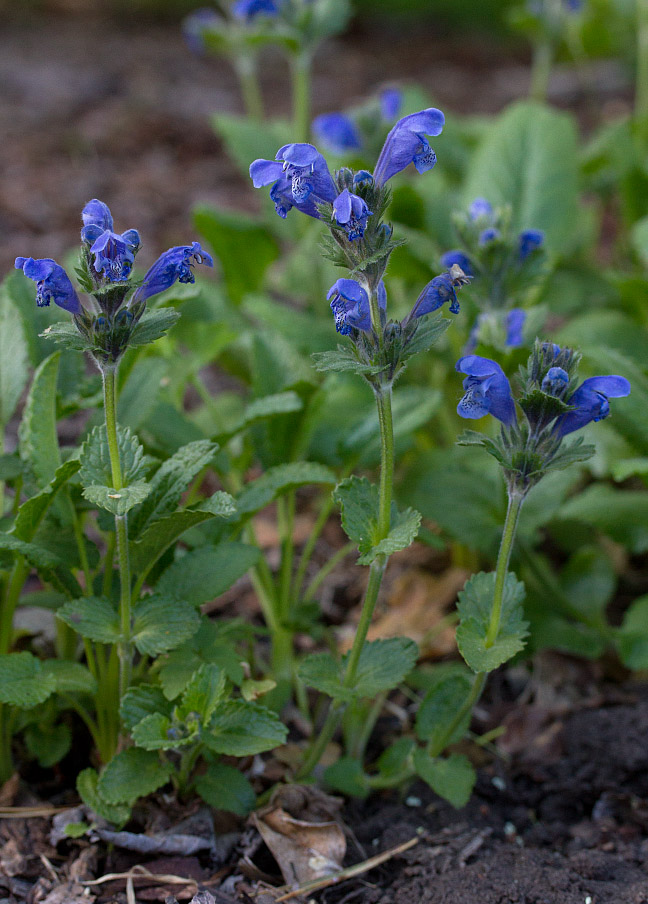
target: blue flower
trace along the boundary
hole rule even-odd
[[[482,247],[500,238],[501,234],[497,228],[493,227],[490,227],[484,230],[483,230],[479,237],[478,244]]]
[[[544,233],[539,230],[526,230],[519,234],[518,245],[518,257],[520,261],[524,261],[532,252],[541,247],[544,240]]]
[[[348,189],[344,189],[333,203],[333,215],[336,222],[345,228],[348,239],[352,241],[363,238],[368,218],[372,213],[363,199],[352,193]]]
[[[274,183],[270,193],[278,214],[284,218],[292,205],[312,216],[317,216],[315,204],[320,203],[333,203],[338,193],[324,158],[314,146],[306,143],[288,144],[278,150],[275,161],[257,159],[250,166],[250,176],[256,189]],[[288,183],[290,187],[290,199],[287,196]]]
[[[367,331],[372,328],[369,299],[366,290],[354,279],[340,278],[336,282],[326,294],[335,318],[336,330],[343,335],[347,335],[351,333],[352,328]],[[384,311],[386,307],[386,290],[381,280],[377,292],[379,308]]]
[[[527,315],[525,311],[518,308],[514,308],[509,311],[506,316],[506,338],[505,343],[507,347],[514,348],[523,344],[523,329]]]
[[[435,277],[423,288],[407,320],[418,318],[441,308],[446,302],[450,302],[449,309],[451,313],[456,314],[460,312],[460,306],[457,298],[454,280],[450,273],[445,273]]]
[[[26,276],[36,282],[37,289],[36,302],[39,307],[49,306],[52,299],[56,305],[73,314],[81,314],[83,309],[73,285],[64,269],[52,259],[37,259],[21,257],[17,257],[15,261],[15,268],[23,271]]]
[[[130,276],[135,255],[141,244],[138,230],[131,229],[119,235],[113,231],[113,220],[108,206],[97,199],[92,199],[84,208],[82,212],[83,227],[81,231],[82,242],[91,245],[90,250],[95,256],[95,270],[110,281],[124,281]]]
[[[467,276],[474,276],[474,271],[469,257],[463,252],[463,251],[456,249],[447,252],[441,256],[441,264],[449,270],[454,265],[458,265]]]
[[[328,113],[316,117],[312,123],[312,130],[316,139],[326,150],[336,154],[344,154],[350,151],[360,149],[362,145],[362,140],[354,121],[348,116],[341,113]]]
[[[403,100],[402,92],[398,89],[394,88],[387,88],[382,90],[379,96],[380,107],[383,120],[390,122],[394,120],[398,115],[402,106]]]
[[[220,27],[223,21],[221,16],[212,8],[199,8],[185,17],[182,23],[182,32],[185,42],[191,51],[196,54],[202,54],[205,50],[205,46],[204,33],[214,27]]]
[[[436,154],[431,148],[425,136],[429,135],[436,136],[442,132],[445,120],[442,112],[434,107],[403,117],[394,126],[389,133],[380,154],[374,173],[375,184],[382,185],[413,162],[419,174],[431,169],[436,164]]]
[[[488,218],[489,220],[493,217],[494,211],[492,206],[489,201],[483,198],[479,197],[472,202],[469,208],[469,215],[472,220],[475,221],[481,218]]]
[[[495,361],[478,356],[470,355],[461,358],[456,364],[455,369],[467,375],[463,382],[464,395],[457,407],[458,414],[464,418],[475,419],[491,414],[507,426],[511,426],[516,420],[515,406],[509,382],[501,368]]]
[[[563,395],[565,390],[569,383],[569,375],[562,367],[554,366],[549,369],[542,381],[541,387],[542,391],[548,394],[559,398]]]
[[[231,10],[234,17],[241,20],[250,21],[259,16],[275,17],[280,10],[281,2],[277,0],[238,0],[233,5]]]
[[[631,388],[629,381],[623,377],[615,375],[608,376],[597,376],[586,379],[565,402],[575,408],[559,417],[554,426],[554,432],[561,437],[581,428],[593,421],[597,422],[607,417],[610,413],[609,398],[627,397],[630,393]]]
[[[176,246],[163,253],[147,272],[141,286],[137,289],[132,298],[130,304],[145,301],[151,297],[169,288],[177,281],[184,283],[195,283],[195,278],[191,268],[195,264],[203,264],[212,268],[213,261],[210,255],[202,250],[199,243],[193,242],[191,246]]]

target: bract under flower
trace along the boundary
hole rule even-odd
[[[436,164],[436,153],[431,149],[426,136],[437,136],[442,132],[445,120],[443,113],[434,107],[403,117],[394,126],[389,133],[383,147],[374,172],[374,180],[380,186],[413,162],[419,173],[424,173]]]
[[[478,356],[470,355],[461,358],[455,365],[456,370],[467,375],[463,382],[464,394],[457,407],[458,414],[464,418],[477,419],[490,413],[508,427],[516,421],[515,407],[509,382],[501,367],[494,361]]]
[[[193,242],[191,246],[176,246],[163,253],[148,271],[141,286],[137,289],[132,298],[130,304],[145,301],[149,298],[169,288],[177,281],[184,283],[194,283],[195,279],[192,269],[193,264],[202,264],[213,267],[213,260],[207,252],[203,251],[199,243]]]
[[[83,309],[74,287],[64,269],[52,259],[38,259],[19,257],[15,259],[15,267],[22,270],[27,277],[35,281],[37,289],[36,302],[39,307],[49,306],[51,301],[63,309],[73,314],[81,314]]]

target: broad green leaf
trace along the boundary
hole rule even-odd
[[[304,684],[330,696],[335,699],[350,702],[355,696],[354,689],[343,686],[343,677],[342,664],[329,653],[316,653],[306,656],[299,666],[298,671],[298,677]]]
[[[324,773],[324,782],[331,789],[352,797],[363,799],[367,797],[370,791],[369,780],[363,769],[361,762],[352,756],[344,756],[331,765],[327,767]]]
[[[291,124],[284,120],[272,120],[261,122],[252,121],[249,117],[230,113],[217,113],[211,119],[215,131],[223,141],[229,157],[237,164],[241,173],[245,178],[249,178],[249,167],[251,162],[257,158],[274,159],[277,149],[290,140]]]
[[[130,528],[132,537],[138,536],[154,522],[171,513],[175,510],[183,494],[192,480],[211,462],[218,448],[215,444],[207,440],[199,440],[186,445],[163,463],[151,480],[151,492],[145,502],[131,520]]]
[[[79,461],[72,459],[61,465],[56,471],[53,480],[40,492],[28,499],[19,507],[13,527],[13,534],[20,539],[26,541],[32,540],[48,509],[58,492],[79,469],[80,465]]]
[[[242,772],[233,766],[221,763],[213,763],[208,766],[207,770],[195,780],[195,790],[199,795],[210,807],[234,813],[242,817],[246,816],[256,807],[256,795],[252,786]]]
[[[256,423],[267,420],[279,415],[297,412],[303,408],[303,401],[295,391],[287,391],[265,396],[254,400],[246,406],[240,418],[226,430],[220,432],[214,436],[214,440],[222,444]]]
[[[466,805],[471,795],[476,779],[475,769],[465,755],[453,754],[444,759],[432,758],[421,748],[417,748],[414,752],[414,764],[418,775],[441,797],[448,801],[454,807],[458,809]]]
[[[377,764],[380,774],[388,778],[399,775],[406,766],[411,755],[415,747],[415,741],[411,738],[402,737],[397,740],[389,747],[385,749],[378,759]]]
[[[117,490],[113,487],[93,485],[85,487],[83,491],[83,496],[94,505],[107,511],[117,516],[123,516],[135,506],[144,501],[152,490],[149,484],[143,483],[135,483]]]
[[[225,694],[226,686],[225,674],[216,664],[204,664],[199,668],[183,691],[181,702],[177,709],[177,717],[183,721],[191,712],[197,714],[204,725],[208,723],[216,707],[222,700]]]
[[[0,702],[26,709],[31,708],[45,701],[56,690],[56,680],[53,675],[44,672],[40,660],[27,651],[15,653],[0,654]]]
[[[130,817],[130,807],[124,804],[112,804],[105,800],[100,793],[98,787],[99,776],[93,768],[88,768],[79,773],[76,783],[77,791],[83,803],[99,817],[119,827],[125,824]]]
[[[169,700],[175,699],[184,689],[194,673],[204,663],[213,663],[219,666],[233,683],[240,685],[245,677],[241,663],[241,659],[232,640],[229,639],[223,626],[204,618],[198,630],[187,642],[170,653],[162,664],[159,675],[165,697]]]
[[[0,480],[7,481],[13,480],[22,475],[25,469],[22,461],[17,453],[2,453],[0,456]]]
[[[117,413],[119,424],[124,428],[128,428],[134,431],[139,429],[148,418],[156,407],[162,386],[162,382],[169,368],[168,362],[163,358],[146,355],[136,362],[119,394]]]
[[[27,749],[43,768],[50,768],[59,762],[70,751],[72,740],[72,734],[69,726],[65,723],[60,722],[55,724],[29,724],[24,733],[24,738]]]
[[[616,633],[616,642],[619,655],[624,665],[631,669],[638,670],[648,670],[648,594],[635,600],[624,615],[623,623]]]
[[[193,606],[182,601],[153,594],[138,601],[133,612],[134,619],[132,639],[139,652],[145,655],[154,656],[177,647],[195,633],[200,623],[200,617]]]
[[[252,514],[260,510],[269,504],[280,495],[298,487],[308,485],[334,485],[336,481],[334,474],[329,468],[317,463],[300,461],[279,465],[270,469],[264,474],[244,487],[236,500],[236,509],[239,516]]]
[[[475,197],[485,197],[494,205],[512,204],[512,227],[517,231],[533,228],[545,231],[547,247],[556,254],[565,254],[573,247],[578,235],[579,204],[578,199],[578,158],[577,133],[573,119],[569,115],[532,102],[520,102],[509,107],[491,125],[470,163],[464,194],[466,208]]]
[[[466,701],[471,692],[472,682],[468,675],[455,674],[442,677],[435,685],[428,690],[420,705],[416,720],[416,732],[419,739],[429,744],[428,750],[434,755],[441,753],[444,747],[461,739],[467,731],[472,713],[468,713],[450,736],[446,737],[449,726]]]
[[[55,683],[55,690],[60,693],[80,693],[95,694],[97,690],[97,681],[87,668],[80,663],[67,660],[50,659],[42,663],[42,670],[45,675],[54,677]]]
[[[366,479],[354,476],[344,480],[335,488],[334,496],[341,508],[342,526],[349,539],[357,543],[360,552],[364,554],[372,548],[377,530],[379,499],[378,487]]]
[[[648,457],[635,457],[616,462],[612,468],[612,474],[615,481],[622,482],[632,476],[640,476],[644,478],[648,477]]]
[[[152,342],[163,336],[177,321],[180,316],[179,312],[172,308],[160,308],[153,310],[147,310],[138,323],[131,334],[129,340],[129,346],[134,347],[141,346]]]
[[[258,704],[246,702],[242,700],[232,700],[218,705],[208,728],[204,731],[203,740],[207,747],[216,753],[233,756],[249,756],[269,750],[285,742],[287,729],[274,712]]]
[[[24,541],[12,534],[0,533],[0,550],[5,550],[14,552],[25,557],[29,564],[38,569],[45,572],[55,569],[63,564],[59,558],[47,549],[36,544]]]
[[[600,618],[604,622],[604,613],[616,590],[617,580],[613,564],[603,550],[597,547],[580,548],[572,555],[560,575],[560,583],[571,604],[586,617]]]
[[[100,643],[117,643],[121,638],[121,633],[118,614],[110,601],[102,597],[85,597],[66,603],[57,612],[57,617],[83,637]]]
[[[223,593],[257,563],[260,554],[258,548],[235,542],[225,542],[213,547],[202,547],[187,553],[170,565],[162,574],[156,585],[156,592],[167,597],[183,600],[197,606],[207,601],[214,599]]]
[[[405,347],[402,360],[406,360],[416,354],[427,351],[432,347],[445,332],[452,322],[450,319],[436,316],[432,317],[428,315],[418,321],[418,327],[414,335],[410,341]]]
[[[101,797],[110,804],[132,804],[139,798],[152,793],[168,781],[173,769],[170,763],[160,761],[159,756],[155,753],[136,748],[130,748],[117,754],[106,766],[99,778],[97,790]]]
[[[14,412],[27,382],[29,365],[28,349],[23,322],[19,311],[10,296],[6,282],[0,285],[0,430],[4,431]]]
[[[59,364],[61,352],[56,352],[41,362],[35,372],[24,409],[19,432],[21,458],[29,463],[39,486],[44,487],[51,483],[61,462],[57,433],[56,414],[56,390]]]
[[[171,708],[160,687],[152,685],[139,685],[128,690],[122,699],[120,707],[120,716],[125,728],[130,731],[147,716],[154,714],[160,714],[170,717],[171,713]]]
[[[245,214],[240,210],[234,212],[221,208],[201,206],[194,210],[194,223],[213,250],[221,269],[229,297],[235,304],[240,303],[244,295],[254,291],[261,286],[267,268],[279,255],[279,245],[277,241],[259,221],[258,217]]]
[[[346,373],[355,373],[363,375],[377,375],[384,369],[382,365],[373,365],[364,363],[357,358],[352,349],[342,346],[338,346],[336,351],[327,351],[315,353],[311,356],[314,368],[319,372]]]
[[[557,516],[562,521],[580,521],[600,531],[628,548],[637,555],[648,550],[648,491],[636,490],[621,490],[605,484],[592,484],[581,493],[567,501],[560,509]]]
[[[347,702],[360,697],[372,697],[383,691],[390,690],[398,685],[415,665],[419,649],[412,640],[400,637],[366,643],[361,653],[355,679],[353,686],[345,686],[344,677],[349,656],[348,652],[339,663],[329,653],[317,653],[306,657],[300,665],[298,673],[301,680],[306,684],[336,699]]]
[[[80,351],[91,350],[93,347],[78,331],[72,323],[67,321],[58,321],[48,326],[38,336],[51,340],[67,349]]]
[[[86,488],[95,486],[103,488],[113,486],[110,454],[105,424],[93,428],[81,449],[80,456],[81,468],[79,474],[82,485]],[[124,485],[141,484],[145,477],[147,468],[143,448],[137,437],[128,429],[120,426],[117,430],[119,454]]]
[[[511,573],[507,573],[504,588],[499,629],[493,645],[486,646],[486,639],[493,602],[495,583],[495,572],[481,572],[471,578],[460,593],[457,608],[460,618],[456,634],[458,647],[467,665],[475,672],[490,672],[511,658],[523,649],[528,632],[522,605],[525,594],[524,585]]]
[[[418,535],[422,515],[413,509],[409,508],[401,512],[397,511],[393,505],[391,527],[388,536],[381,540],[366,553],[359,557],[358,564],[367,565],[379,556],[388,556],[411,545]]]
[[[193,731],[186,733],[182,731],[174,724],[174,720],[161,712],[155,712],[146,716],[133,727],[131,734],[136,746],[150,751],[161,750],[174,750],[186,746],[196,744],[199,740],[197,733],[199,726],[196,721]]]

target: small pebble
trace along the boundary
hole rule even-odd
[[[500,776],[495,776],[491,779],[491,783],[500,791],[504,791],[506,788],[506,783]]]
[[[405,801],[405,804],[410,807],[418,807],[422,806],[422,802],[420,798],[415,796],[408,796]]]
[[[517,830],[514,824],[510,822],[506,822],[503,828],[504,834],[508,837],[510,837],[517,834]]]

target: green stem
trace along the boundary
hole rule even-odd
[[[492,647],[498,635],[500,624],[505,583],[513,541],[524,497],[512,490],[510,491],[506,518],[497,561],[493,603],[485,643],[486,648]]]
[[[445,748],[456,731],[481,697],[486,681],[486,672],[475,673],[472,686],[470,693],[447,727],[441,740],[437,741],[434,747],[428,745],[428,751],[431,756],[438,756]]]
[[[8,653],[11,647],[13,636],[13,618],[23,586],[29,572],[29,567],[22,556],[17,557],[11,572],[4,601],[0,611],[0,654]]]
[[[5,704],[0,704],[0,787],[10,778],[14,770],[11,748],[12,732],[14,713],[11,707]]]
[[[303,597],[304,602],[308,602],[313,599],[317,591],[327,576],[336,568],[338,564],[356,548],[356,544],[352,541],[350,541],[342,547],[321,567],[308,586]]]
[[[117,549],[120,579],[120,624],[122,639],[119,646],[120,667],[119,672],[119,689],[120,699],[129,687],[132,667],[131,618],[131,578],[128,543],[127,515],[115,515]],[[105,418],[113,487],[118,492],[124,488],[123,477],[119,453],[116,418],[116,367],[104,367],[102,371],[104,394]]]
[[[249,117],[256,122],[262,122],[264,117],[263,101],[258,80],[255,61],[249,54],[241,53],[234,59],[234,67],[237,73],[246,112]]]
[[[308,141],[310,134],[311,79],[312,54],[307,50],[301,50],[293,55],[291,62],[291,68],[293,88],[293,134],[297,137],[293,140],[300,142]]]
[[[634,113],[637,126],[637,134],[644,149],[648,143],[648,0],[636,0],[637,44],[637,64]]]
[[[544,39],[535,45],[534,49],[531,74],[530,93],[530,97],[534,100],[543,103],[547,100],[550,76],[553,60],[553,45],[549,39]]]
[[[390,388],[377,390],[376,395],[381,441],[381,464],[379,498],[379,516],[378,527],[380,539],[384,539],[389,533],[391,525],[391,509],[393,489],[394,463],[394,448],[393,425],[391,398],[392,393]]]

